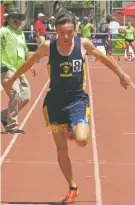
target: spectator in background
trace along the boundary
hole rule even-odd
[[[112,17],[112,19],[109,25],[110,33],[111,34],[119,34],[119,31],[120,25],[117,19],[115,18],[117,17]]]
[[[6,19],[8,15],[8,13],[5,13],[4,16],[3,27],[5,25]]]
[[[51,18],[53,18],[52,16],[49,20],[47,17],[44,21],[44,24],[46,31],[55,31],[56,30],[55,27],[55,22],[52,22],[55,20]],[[54,16],[54,18],[55,18],[55,17]]]
[[[79,35],[80,31],[79,32],[79,27],[81,23],[79,20],[79,17],[77,16],[75,16],[76,24],[75,34],[76,36]]]
[[[119,24],[117,19],[115,18],[117,17],[112,17],[112,19],[110,19],[110,23],[108,27],[108,52],[107,50],[108,55],[111,55],[112,53],[112,39],[114,34],[119,34],[119,32],[120,24]]]
[[[78,29],[81,24],[82,23],[79,17],[76,16],[77,23]]]
[[[32,41],[34,37],[34,24],[33,26],[34,22],[32,19],[30,26],[30,30],[31,32],[30,35]]]
[[[79,23],[78,24],[78,36],[81,36],[81,27],[83,23],[83,19],[84,17],[83,15],[80,19]]]
[[[53,35],[54,37],[54,34],[50,33],[55,31],[55,25],[53,26],[47,17],[46,19],[45,17],[44,24],[45,28],[47,32],[46,35],[46,39],[50,39]]]
[[[0,29],[1,47],[1,57],[0,61],[1,65],[1,82],[2,86],[5,79],[9,79],[25,62],[28,58],[28,49],[26,44],[25,37],[23,32],[19,27],[21,26],[21,22],[25,20],[25,15],[19,12],[19,10],[14,8],[15,9],[10,9],[8,14],[6,18],[4,26]],[[17,81],[13,84],[12,89],[7,92],[7,94],[9,97],[8,108],[6,109],[1,111],[1,123],[2,123],[4,127],[6,132],[4,133],[12,134],[16,133],[23,134],[24,130],[18,129],[18,114],[21,109],[28,103],[30,99],[31,93],[30,87],[25,75],[21,75]]]
[[[112,51],[112,46],[111,37],[110,30],[109,25],[110,27],[110,22],[112,21],[112,17],[110,14],[106,16],[106,22],[103,22],[100,27],[100,32],[106,34],[104,36],[105,40],[105,44],[106,54],[109,55],[107,54],[111,55]]]
[[[125,39],[126,51],[127,57],[130,57],[129,48],[129,46],[131,46],[133,50],[135,56],[135,46],[134,42],[135,36],[135,30],[132,25],[131,22],[128,22],[128,26],[125,28],[124,33]]]
[[[46,32],[50,31],[49,20],[50,19],[46,18],[44,20],[44,24],[46,31]]]
[[[100,32],[103,33],[108,33],[109,29],[108,31],[110,23],[112,19],[112,16],[111,15],[107,15],[106,18],[106,22],[102,22],[100,28]]]
[[[92,24],[88,22],[88,17],[86,16],[83,17],[83,22],[80,27],[81,32],[81,36],[87,38],[91,39],[91,34],[93,30],[94,35],[93,33],[93,36],[95,39],[96,29]]]
[[[46,36],[46,30],[44,24],[45,15],[41,13],[39,13],[38,16],[38,18],[35,22],[34,27],[36,35],[36,41],[38,44],[38,46],[45,40]]]
[[[56,31],[55,24],[55,20],[56,20],[54,16],[51,16],[49,20],[50,20],[50,24],[51,28],[50,30],[52,31]]]

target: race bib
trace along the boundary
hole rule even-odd
[[[73,60],[73,72],[81,72],[82,68],[82,60]]]

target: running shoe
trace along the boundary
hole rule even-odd
[[[76,190],[69,190],[69,191],[66,197],[64,197],[66,198],[62,200],[62,203],[65,204],[70,204],[74,203],[74,199],[80,195],[80,191],[78,189]]]

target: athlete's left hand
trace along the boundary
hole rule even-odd
[[[130,75],[129,77],[126,73],[121,79],[120,77],[120,82],[122,86],[123,86],[126,90],[128,86],[133,86],[131,87],[135,88],[130,78]]]

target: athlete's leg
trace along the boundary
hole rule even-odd
[[[47,97],[46,95],[46,100],[44,101],[43,110],[44,115],[46,123],[48,126],[50,123],[52,130],[53,137],[57,148],[57,152],[58,162],[61,170],[69,186],[69,190],[67,195],[62,201],[62,203],[66,204],[73,203],[74,198],[76,198],[80,193],[77,186],[76,182],[74,181],[72,167],[70,159],[68,154],[67,137],[67,132],[68,128],[67,124],[57,124],[55,123],[60,123],[62,119],[62,123],[66,123],[67,121],[66,117],[60,108],[58,109],[58,107],[60,106],[55,106],[57,109],[54,109],[54,108],[49,101],[49,92]],[[46,105],[47,102],[50,105],[47,107]],[[48,109],[50,108],[49,106],[51,106],[51,109]]]
[[[130,44],[130,45],[132,48],[134,52],[134,56],[135,54],[135,43],[133,42],[131,43]]]
[[[55,125],[53,124],[51,125],[53,137],[57,148],[57,152],[58,162],[61,170],[67,181],[69,185],[69,187],[77,187],[77,186],[73,178],[73,174],[71,162],[69,157],[68,154],[67,137],[66,138],[67,130],[67,125],[63,124],[64,125]]]
[[[75,140],[78,145],[82,147],[86,146],[90,137],[89,127],[88,123],[83,123],[83,122],[78,124],[74,126],[73,127],[73,135]]]
[[[129,42],[125,41],[126,49],[127,59],[129,56]]]
[[[110,35],[110,38],[108,40],[108,55],[112,55],[112,35]]]
[[[90,112],[89,101],[87,105],[86,103],[86,99],[85,98],[84,103],[82,100],[78,101],[76,105],[74,107],[73,112],[71,111],[69,116],[70,120],[70,126],[72,127],[73,133],[73,137],[72,137],[76,142],[78,145],[83,147],[87,145],[89,137],[90,137],[89,126],[90,116]],[[87,94],[86,97],[88,98]]]

